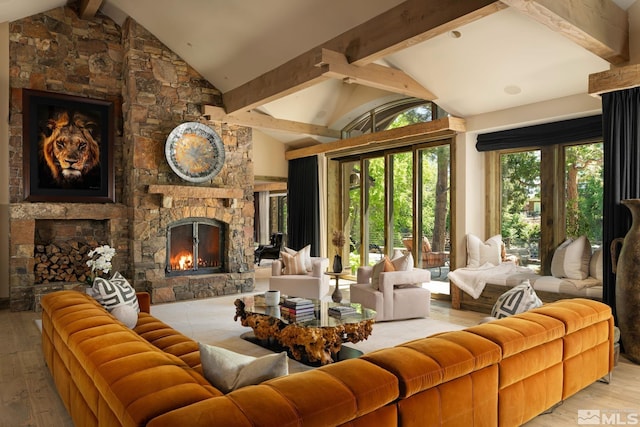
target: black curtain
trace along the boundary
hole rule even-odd
[[[640,87],[602,94],[603,112],[604,169],[603,245],[604,273],[604,301],[611,306],[615,315],[615,276],[612,271],[610,244],[613,239],[625,236],[631,225],[631,215],[628,209],[620,204],[621,200],[632,198],[640,198]]]
[[[593,116],[513,129],[478,135],[477,139],[476,148],[479,152],[506,149],[536,147],[575,142],[602,137],[602,120],[601,115]]]
[[[288,166],[288,222],[287,226],[288,240],[288,247],[295,250],[299,250],[311,243],[311,256],[319,256],[320,244],[319,180],[318,175],[318,161],[316,156],[290,160]]]

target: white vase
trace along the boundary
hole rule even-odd
[[[265,292],[265,305],[269,307],[273,307],[279,305],[280,299],[280,291],[276,290],[270,290]]]

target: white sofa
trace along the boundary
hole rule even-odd
[[[330,296],[329,292],[330,288],[330,277],[324,273],[328,268],[330,259],[322,257],[311,257],[312,270],[303,275],[298,274],[287,275],[283,274],[283,264],[281,260],[275,260],[272,264],[272,275],[269,281],[269,290],[278,290],[283,295],[317,299],[326,299]]]
[[[395,271],[381,272],[379,276],[378,289],[374,289],[371,283],[374,268],[370,266],[360,266],[357,271],[357,284],[350,285],[350,302],[358,303],[377,312],[376,321],[383,321],[416,318],[429,316],[430,306],[430,291],[421,285],[430,281],[431,276],[429,270],[417,268],[406,271]]]

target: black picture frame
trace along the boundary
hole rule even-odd
[[[23,115],[23,171],[25,200],[33,202],[69,202],[114,203],[114,162],[113,158],[114,128],[114,103],[109,101],[28,89],[22,89]]]

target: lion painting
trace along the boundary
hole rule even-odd
[[[63,110],[57,112],[47,119],[41,128],[39,147],[40,159],[40,171],[41,185],[51,188],[98,188],[100,183],[100,134],[98,130],[98,123],[88,115],[78,112]]]

